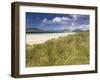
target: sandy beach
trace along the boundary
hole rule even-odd
[[[69,35],[75,34],[75,32],[70,32],[72,33],[39,33],[33,34],[35,33],[31,34],[26,34],[26,44],[30,45],[43,43],[48,40],[55,38],[57,39],[57,38]]]

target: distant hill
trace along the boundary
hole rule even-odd
[[[65,32],[69,32],[71,31],[66,29],[62,30],[44,30],[36,28],[27,28],[26,31],[26,33],[56,33]]]
[[[26,33],[56,33],[69,32],[79,32],[90,31],[88,30],[76,29],[72,31],[67,29],[59,30],[44,30],[37,28],[27,28],[26,31]]]
[[[80,29],[76,29],[71,32],[83,32],[85,30]]]
[[[62,30],[65,32],[72,32],[70,30],[66,29]]]
[[[28,33],[39,32],[45,32],[43,30],[36,28],[27,28],[26,31]]]

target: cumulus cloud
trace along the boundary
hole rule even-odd
[[[46,26],[50,25],[48,26],[52,25],[51,26],[56,24],[57,27],[63,27],[65,29],[71,30],[72,31],[76,29],[88,30],[89,28],[89,18],[87,14],[87,16],[85,15],[75,15],[77,14],[73,15],[74,14],[68,16],[71,16],[69,17],[55,17],[51,19],[45,18],[42,20],[40,25],[45,26],[46,24]]]
[[[84,30],[89,30],[89,25],[81,25],[77,28]]]
[[[75,26],[73,25],[78,24],[84,23],[84,21],[88,19],[85,19],[88,17],[85,15],[86,16],[82,15],[84,16],[81,15],[73,14],[71,15],[69,16],[71,17],[54,17],[53,19],[49,19],[45,18],[40,22],[43,24],[55,24],[56,22],[56,24],[69,25],[69,24]]]
[[[79,16],[80,15],[73,14],[75,15],[71,15],[71,17],[75,20],[77,20]]]
[[[55,24],[53,23],[60,24],[67,24],[67,20],[68,21],[71,19],[67,17],[54,17],[54,18],[50,20],[46,18],[45,17],[42,21],[42,24]]]
[[[64,17],[56,17],[52,19],[52,22],[55,23],[62,23],[66,21],[70,20],[70,18]]]
[[[54,17],[56,18],[52,19],[52,22],[55,23],[61,23],[62,22],[62,18],[58,17]]]
[[[84,30],[89,30],[89,25],[78,25],[80,26],[75,27],[77,26],[71,26],[68,28],[66,29],[73,30],[71,31],[78,29],[82,30],[86,31]]]
[[[47,21],[47,18],[46,18],[41,21],[44,23],[48,22]]]

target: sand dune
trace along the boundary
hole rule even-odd
[[[76,32],[71,32],[73,33],[48,33],[34,34],[26,34],[26,44],[30,45],[43,43],[48,40],[55,38],[57,38],[65,36],[74,34]]]

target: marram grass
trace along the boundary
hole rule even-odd
[[[51,66],[66,65],[74,65],[89,64],[89,32],[79,32],[77,33],[76,33],[72,35],[67,36],[58,38],[59,39],[53,39],[49,40],[44,43],[40,44],[28,45],[26,45],[26,67],[44,66]]]

